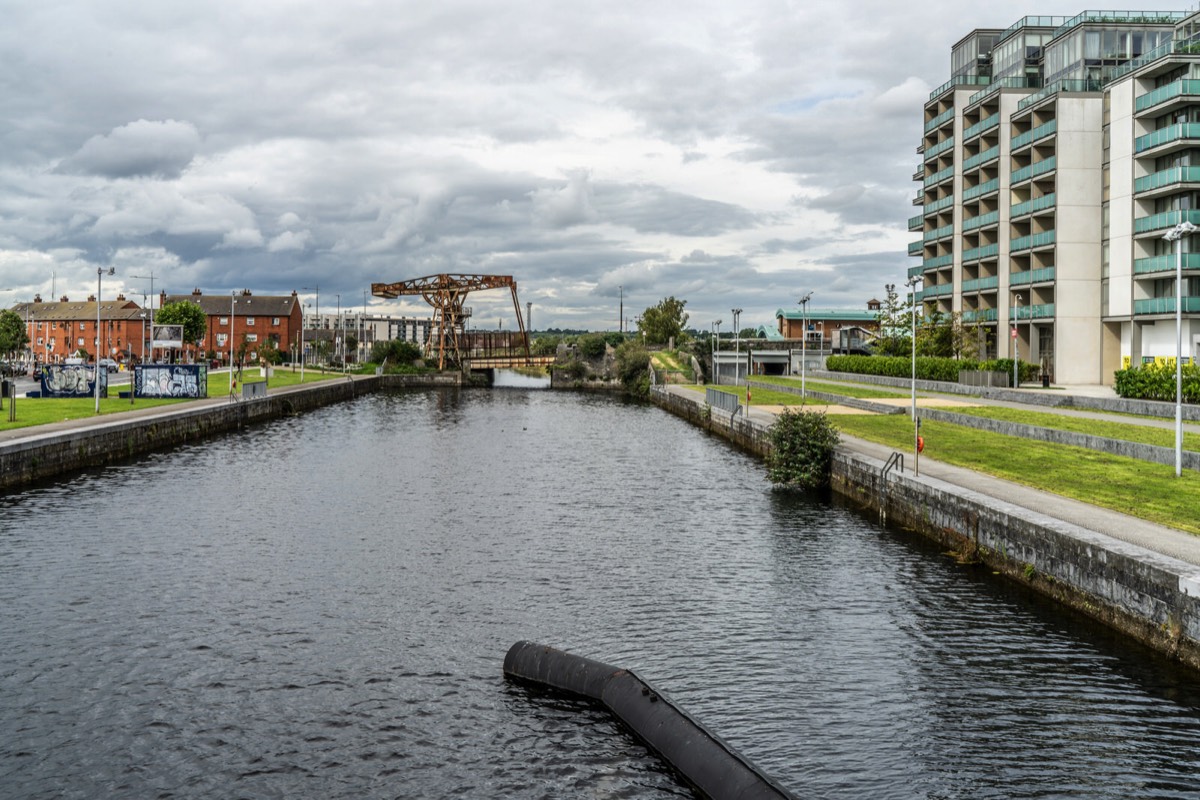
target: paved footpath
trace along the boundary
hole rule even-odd
[[[1200,537],[1183,531],[1152,523],[1127,515],[949,464],[921,455],[918,466],[920,477],[939,480],[1053,519],[1059,520],[1196,565],[1200,565]],[[842,434],[841,441],[843,448],[879,461],[881,468],[895,449]],[[766,426],[774,423],[775,411],[752,405],[749,415],[754,422]],[[666,388],[672,393],[703,402],[703,394],[692,389],[671,385]],[[905,466],[910,472],[913,467],[912,451],[905,453]],[[1046,407],[1034,406],[1034,410],[1047,411]]]

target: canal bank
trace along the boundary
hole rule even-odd
[[[11,491],[27,484],[77,470],[104,466],[146,453],[241,429],[245,427],[341,402],[381,389],[461,386],[462,378],[458,373],[429,375],[350,376],[275,390],[261,398],[233,401],[226,398],[215,398],[176,405],[131,410],[120,414],[71,420],[30,428],[19,428],[0,433],[0,491]]]
[[[903,467],[887,469],[892,450],[844,435],[834,458],[832,486],[839,497],[939,542],[963,562],[976,563],[1027,585],[1195,669],[1200,669],[1200,540],[1188,534],[922,457],[920,477]],[[709,407],[699,393],[675,387],[658,387],[651,393],[655,404],[762,457],[770,448],[767,431],[775,416],[758,407],[747,416],[733,416]]]

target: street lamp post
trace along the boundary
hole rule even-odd
[[[142,276],[130,275],[131,278],[150,281],[150,297],[154,298],[154,282],[155,276],[152,271],[149,276]],[[154,300],[149,301],[150,324],[151,332],[153,332],[154,311],[153,306]],[[143,363],[145,363],[145,353],[143,344]],[[145,295],[144,296],[144,305],[146,304]],[[151,356],[153,349],[151,347]]]
[[[719,351],[719,332],[722,320],[715,320],[716,335],[714,342],[713,375],[715,384],[720,385],[720,379],[719,371],[715,357],[715,352]]]
[[[229,332],[229,386],[230,398],[232,399],[234,395],[234,338],[235,320],[236,290],[231,290],[231,308]]]
[[[103,268],[97,267],[98,285],[96,299],[97,307],[95,349],[95,383],[94,387],[95,403],[95,413],[99,414],[100,408],[100,349],[101,333],[100,329],[101,323],[101,306],[102,276],[106,274]],[[115,274],[115,268],[111,267],[107,270],[107,274],[111,276]]]
[[[742,309],[736,308],[731,310],[733,321],[733,325],[735,336],[735,386],[740,385],[740,333],[739,320]]]
[[[1022,297],[1020,293],[1014,293],[1015,301],[1011,335],[1012,343],[1012,351],[1014,364],[1013,371],[1013,388],[1019,388],[1019,350],[1018,331],[1019,309]]]
[[[918,275],[910,278],[906,283],[912,294],[912,357],[911,372],[912,376],[911,409],[911,417],[915,424],[917,419],[915,346],[916,342],[916,321],[918,309],[916,294],[916,285],[923,282],[923,276]]]
[[[1176,373],[1175,444],[1175,474],[1177,478],[1182,476],[1182,443],[1183,439],[1182,416],[1182,307],[1184,297],[1182,275],[1182,253],[1183,237],[1197,232],[1200,227],[1185,219],[1162,237],[1167,240],[1174,243],[1176,252],[1176,355],[1175,363]]]
[[[801,397],[806,398],[806,350],[807,328],[807,303],[811,300],[812,292],[810,291],[800,298],[799,303],[802,307],[802,386]]]

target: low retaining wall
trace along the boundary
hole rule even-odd
[[[415,387],[455,387],[461,385],[462,376],[454,373],[433,375],[390,375],[326,381],[278,391],[261,399],[207,405],[200,407],[165,407],[151,416],[101,418],[88,426],[42,435],[30,428],[30,437],[0,446],[0,492],[15,489],[25,484],[73,471],[116,463],[141,454],[240,429],[246,426],[340,402],[383,389]]]
[[[956,552],[962,561],[983,564],[1098,620],[1195,669],[1200,669],[1200,567],[935,479],[891,471],[883,478],[884,463],[841,446],[834,455],[832,482],[834,491],[845,500],[877,513],[887,521],[918,532]],[[770,448],[765,429],[748,421],[728,428],[704,411],[701,402],[655,390],[651,399],[663,408],[727,438],[746,449],[763,454]]]

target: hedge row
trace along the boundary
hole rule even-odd
[[[1174,365],[1155,363],[1120,370],[1115,373],[1114,389],[1117,395],[1124,398],[1174,402],[1176,395],[1176,378]],[[1182,368],[1182,400],[1188,403],[1200,403],[1200,366],[1193,364],[1185,364]]]
[[[981,362],[974,359],[965,359],[918,357],[916,361],[916,377],[921,380],[950,382],[957,383],[960,371],[993,371],[1011,374],[1013,370],[1013,359],[998,359]],[[910,378],[912,374],[912,359],[903,357],[848,355],[837,355],[826,358],[826,369],[830,371],[900,378]],[[1021,381],[1035,380],[1038,373],[1038,365],[1020,361]]]

